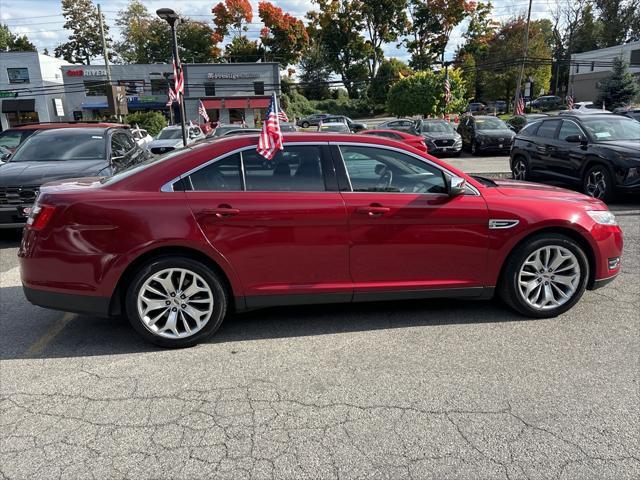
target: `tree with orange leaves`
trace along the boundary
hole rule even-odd
[[[257,43],[249,40],[245,34],[248,30],[248,25],[253,21],[253,13],[251,4],[249,0],[223,0],[212,8],[213,20],[216,27],[212,36],[212,40],[214,44],[213,52],[219,56],[223,53],[218,45],[228,36],[232,37],[231,43],[226,48],[226,52],[227,56],[231,56],[236,50],[241,52],[249,58],[260,57],[259,49]]]
[[[280,8],[267,1],[263,1],[259,3],[259,15],[265,26],[261,31],[260,37],[263,45],[269,49],[269,57],[278,61],[284,68],[288,65],[296,63],[301,57],[302,53],[309,43],[309,37],[307,31],[303,22],[287,13]]]

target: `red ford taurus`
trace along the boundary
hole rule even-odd
[[[93,178],[59,182],[43,187],[25,229],[20,251],[22,279],[26,296],[34,304],[61,310],[100,315],[126,314],[134,328],[149,341],[168,347],[193,345],[216,332],[228,311],[279,305],[443,297],[491,298],[495,291],[514,309],[529,317],[553,317],[571,308],[586,290],[602,286],[619,273],[623,239],[614,217],[601,201],[563,189],[523,182],[492,180],[468,176],[445,163],[400,142],[374,136],[294,133],[285,135],[285,148],[271,162],[256,154],[257,135],[232,137],[183,149],[136,166],[105,179]]]

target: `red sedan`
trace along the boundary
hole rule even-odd
[[[424,152],[428,151],[427,147],[422,136],[414,135],[402,131],[386,129],[375,129],[373,130],[366,130],[359,133],[363,135],[372,135],[397,140]]]
[[[612,280],[620,270],[623,239],[614,217],[602,201],[560,188],[508,180],[495,181],[466,175],[441,161],[404,144],[375,136],[340,134],[294,133],[285,135],[285,148],[271,162],[256,154],[257,136],[236,136],[179,150],[103,179],[91,178],[59,182],[43,187],[25,229],[19,253],[25,295],[32,303],[51,308],[98,315],[127,315],[134,328],[149,341],[168,347],[193,345],[216,332],[227,312],[277,305],[443,297],[491,298],[495,291],[518,312],[533,318],[553,317],[570,309],[587,289],[596,288]]]

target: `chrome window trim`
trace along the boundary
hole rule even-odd
[[[370,193],[393,194],[406,194],[410,192],[354,192],[353,188],[340,147],[342,145],[367,147],[380,148],[393,151],[407,155],[419,160],[427,163],[450,177],[457,176],[458,175],[443,167],[421,156],[400,148],[386,145],[365,143],[361,142],[329,142],[329,145],[337,146],[340,153],[340,159],[342,160],[351,191],[341,192],[342,193]],[[470,189],[473,196],[481,196],[476,187],[467,182],[467,187]],[[419,195],[443,195],[443,193],[439,193],[423,192]]]
[[[175,192],[173,186],[177,181],[182,180],[201,169],[206,167],[213,163],[224,159],[237,153],[240,153],[240,162],[242,190],[232,190],[239,191],[249,192],[246,188],[246,182],[242,152],[256,149],[256,145],[249,145],[235,149],[212,159],[176,177],[162,185],[160,192]],[[328,145],[328,142],[321,142],[305,141],[303,142],[287,142],[282,145],[287,146],[317,146]],[[324,191],[263,191],[251,190],[250,192],[275,193],[338,193],[340,192]],[[225,192],[225,190],[214,191],[212,190],[189,190],[196,192]]]

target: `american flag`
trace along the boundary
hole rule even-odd
[[[448,75],[446,75],[444,81],[444,95],[445,105],[448,105],[451,101],[451,88],[449,79]]]
[[[284,122],[289,122],[289,120],[286,114],[283,110],[279,110],[278,113],[278,115],[279,121]]]
[[[202,101],[200,99],[198,109],[198,114],[203,118],[205,122],[209,122],[209,117],[207,113],[206,109]]]
[[[257,147],[257,152],[269,160],[273,159],[278,150],[283,150],[283,139],[280,127],[277,100],[274,92],[270,103],[266,113],[265,120],[263,124]]]
[[[524,100],[522,96],[520,96],[516,101],[515,105],[514,114],[517,115],[522,115],[524,114],[525,106]]]
[[[173,103],[176,99],[176,96],[173,90],[169,86],[168,91],[168,99],[166,105],[167,107],[171,107]]]
[[[180,74],[178,76],[177,70],[175,58],[174,57],[173,64],[174,86],[175,97],[179,104],[181,100],[180,98],[180,94],[184,94],[184,76],[182,67],[180,70]]]
[[[566,98],[567,106],[569,110],[570,110],[574,108],[574,100],[572,94],[568,94]]]

